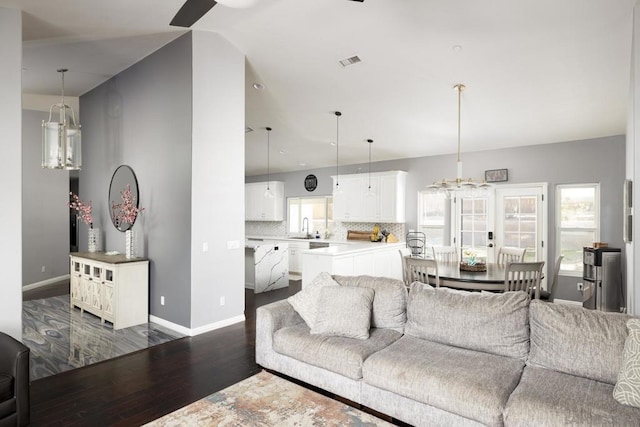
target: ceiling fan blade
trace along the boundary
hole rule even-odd
[[[214,0],[187,0],[174,17],[170,23],[171,26],[190,27],[209,11],[214,6],[218,3]]]

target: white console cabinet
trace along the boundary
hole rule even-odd
[[[124,255],[107,255],[103,253],[71,253],[70,258],[70,302],[72,307],[78,307],[83,311],[87,311],[101,318],[102,322],[106,321],[111,322],[116,330],[148,322],[148,314],[149,260],[142,258],[126,259]]]

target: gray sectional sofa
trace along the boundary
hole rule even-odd
[[[402,281],[364,276],[345,277],[323,274],[292,298],[260,307],[257,311],[256,361],[263,367],[303,381],[413,425],[463,425],[518,426],[597,425],[640,426],[640,408],[619,404],[613,396],[627,335],[626,323],[630,316],[586,310],[580,307],[533,301],[523,292],[492,293],[466,292],[414,283],[408,293]],[[370,311],[365,332],[361,320],[368,307]]]

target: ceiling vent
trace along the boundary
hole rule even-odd
[[[352,56],[354,57],[347,58],[339,61],[339,62],[343,67],[347,67],[351,65],[361,62],[361,59],[357,56]]]

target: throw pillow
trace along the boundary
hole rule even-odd
[[[614,388],[613,396],[619,403],[640,408],[640,319],[632,319],[627,322],[628,331],[628,335],[625,342],[622,365],[619,373],[617,382]]]
[[[326,287],[320,290],[320,300],[316,322],[311,329],[311,335],[337,336],[360,339],[368,339],[371,319],[371,311],[375,293],[373,289],[367,288],[341,287]]]
[[[339,286],[339,284],[333,280],[330,274],[325,272],[322,272],[310,283],[299,292],[287,299],[294,309],[311,329],[315,323],[318,309],[318,303],[321,289],[328,286]]]

